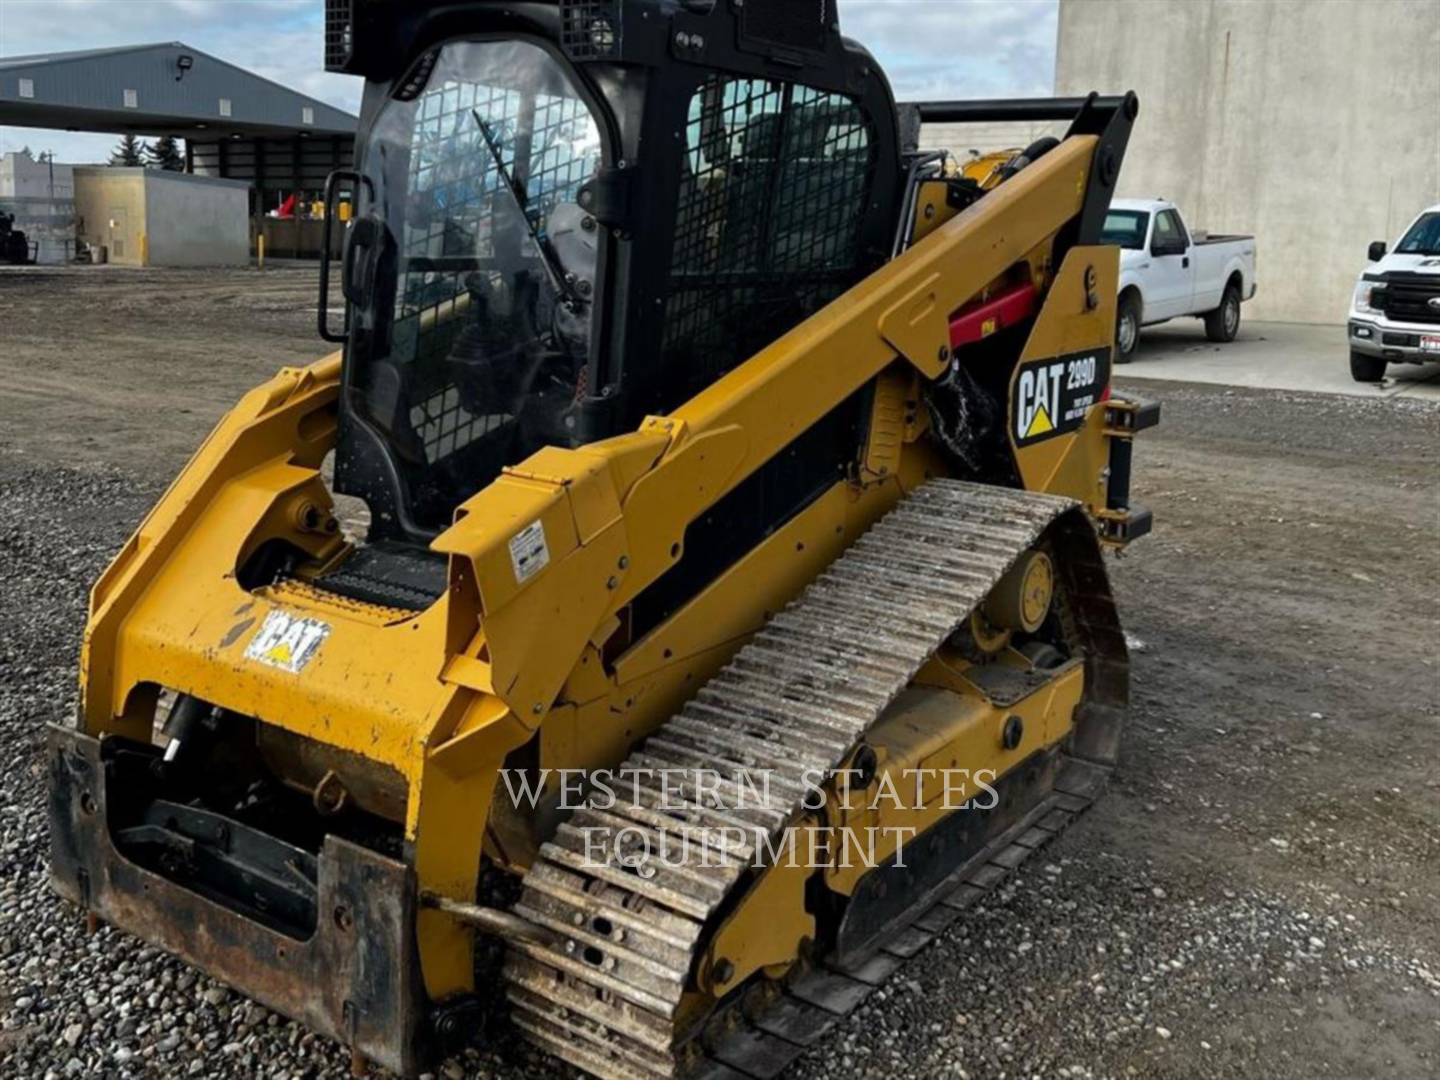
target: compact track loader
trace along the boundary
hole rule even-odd
[[[1132,438],[1158,411],[1110,391],[1118,251],[1097,242],[1137,108],[1135,97],[898,106],[875,59],[841,34],[830,0],[329,1],[326,64],[366,79],[355,169],[332,175],[328,199],[355,203],[338,273],[345,313],[329,313],[323,263],[319,331],[343,348],[308,369],[285,368],[226,415],[94,587],[82,658],[83,701],[76,725],[50,731],[54,885],[95,919],[135,933],[392,1070],[412,1075],[450,1045],[509,1021],[542,1048],[600,1077],[774,1076],[1098,794],[1114,763],[1127,700],[1127,656],[1101,556],[1144,533],[1150,516],[1128,499]],[[1068,121],[1065,137],[1035,144],[983,187],[917,144],[925,120],[1030,118]]]

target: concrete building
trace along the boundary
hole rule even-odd
[[[41,263],[64,263],[74,254],[74,214],[72,166],[43,158],[37,159],[24,151],[7,153],[0,157],[0,209],[15,215],[15,227],[26,233],[28,239],[38,244],[37,261]]]
[[[248,218],[251,185],[242,181],[203,177],[138,167],[78,167],[74,169],[76,227],[80,242],[104,247],[108,262],[132,266],[247,265],[250,250]]]
[[[1060,0],[1056,94],[1136,90],[1142,106],[1121,174],[1120,195],[1173,198],[1193,226],[1216,232],[1251,232],[1257,236],[1259,293],[1246,312],[1251,319],[1342,323],[1369,241],[1395,238],[1418,210],[1440,200],[1440,6],[1437,0],[1163,0]]]
[[[0,125],[134,134],[147,137],[168,135],[185,140],[187,172],[246,181],[251,189],[252,236],[259,233],[263,216],[293,193],[308,201],[319,197],[329,171],[351,165],[357,118],[180,42],[0,58]]]

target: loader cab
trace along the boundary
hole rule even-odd
[[[424,544],[450,523],[458,504],[543,446],[573,447],[634,429],[646,415],[670,411],[835,298],[888,259],[901,178],[894,103],[884,75],[864,49],[841,38],[831,4],[789,0],[641,0],[544,3],[332,3],[327,5],[327,67],[366,77],[353,183],[357,208],[340,272],[348,305],[336,490],[363,498],[371,508],[370,540]],[[829,483],[854,425],[838,422],[815,467]],[[796,475],[795,490],[820,481]]]

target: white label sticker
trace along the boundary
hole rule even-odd
[[[508,546],[514,572],[517,583],[522,584],[549,564],[549,555],[542,523],[538,520],[525,528],[511,539]]]
[[[307,665],[331,631],[330,625],[320,620],[295,616],[279,610],[273,610],[266,617],[260,629],[251,640],[245,651],[245,658],[297,674]]]

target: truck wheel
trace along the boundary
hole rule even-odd
[[[1141,326],[1141,306],[1137,295],[1133,292],[1127,292],[1120,297],[1116,320],[1116,363],[1127,363],[1131,361],[1137,345]]]
[[[1241,316],[1241,300],[1239,287],[1232,282],[1226,286],[1219,307],[1204,315],[1205,332],[1208,339],[1215,342],[1229,342],[1234,340],[1239,328]]]
[[[1352,349],[1350,353],[1350,368],[1353,379],[1358,382],[1367,383],[1374,383],[1382,380],[1386,372],[1387,362],[1382,358],[1373,357],[1359,352]]]

